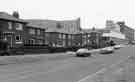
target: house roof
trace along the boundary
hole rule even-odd
[[[83,32],[86,33],[96,32],[105,33],[109,32],[109,30],[102,28],[104,29],[94,29],[96,30],[88,29],[83,29]]]
[[[19,22],[26,23],[28,23],[22,19],[17,19],[19,18],[14,17],[11,15],[5,12],[0,12],[0,19],[6,20]]]
[[[26,20],[28,23],[27,27],[28,26],[37,28],[41,28],[46,29],[46,32],[58,32],[63,33],[74,34],[79,32],[80,30],[80,23],[78,19],[76,20],[68,20],[60,21],[52,20],[48,20],[34,19],[28,19]]]
[[[57,25],[54,23],[57,23],[53,20],[48,20],[34,19],[26,19],[27,23],[28,22],[27,26],[38,28],[42,28],[45,29],[50,27],[53,28]]]
[[[47,29],[46,32],[56,32],[69,34],[78,34],[82,32],[78,30],[75,31],[71,31],[66,29],[60,29],[54,28],[52,29]]]

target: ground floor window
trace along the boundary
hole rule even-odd
[[[63,43],[63,47],[65,47],[66,43],[64,39]]]
[[[43,40],[40,39],[38,40],[37,41],[38,44],[43,44]]]
[[[68,44],[68,46],[71,46],[71,41],[69,41]]]
[[[33,39],[29,39],[28,42],[28,44],[34,44],[35,42],[35,40]]]
[[[16,35],[15,38],[15,39],[17,42],[21,41],[21,36],[20,35]]]
[[[111,38],[108,37],[102,37],[102,40],[107,41]]]

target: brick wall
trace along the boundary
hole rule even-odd
[[[0,26],[1,28],[0,29],[3,33],[4,37],[2,38],[6,38],[8,41],[11,47],[15,47],[20,46],[23,44],[24,36],[24,27],[25,27],[24,23],[15,22],[6,20],[0,20]],[[16,26],[14,25],[17,23],[24,25],[23,26],[23,30],[16,30]],[[16,42],[16,36],[19,35],[20,37],[19,43],[17,40]],[[11,27],[9,30],[9,23],[8,25],[9,21],[11,23]]]

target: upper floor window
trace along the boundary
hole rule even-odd
[[[58,28],[62,28],[62,27],[61,23],[58,22],[56,26]]]
[[[31,34],[35,34],[35,29],[31,29],[33,28],[29,29],[29,33]]]
[[[23,24],[17,23],[15,23],[15,29],[18,30],[23,30]]]
[[[11,29],[12,29],[12,22],[8,22],[8,28]]]

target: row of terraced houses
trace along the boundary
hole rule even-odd
[[[10,47],[18,47],[24,45],[29,45],[27,44],[36,45],[36,44],[41,45],[46,44],[50,46],[57,47],[67,47],[78,46],[91,45],[95,42],[98,43],[102,41],[100,40],[108,40],[108,38],[105,38],[101,39],[102,35],[105,33],[109,33],[113,26],[115,29],[115,27],[112,22],[113,21],[107,21],[107,22],[111,27],[107,27],[103,29],[95,29],[95,27],[92,28],[94,29],[82,29],[80,23],[80,18],[79,18],[72,20],[59,21],[53,20],[47,20],[27,19],[23,19],[19,18],[19,16],[18,12],[15,12],[11,15],[5,12],[0,12],[0,29],[1,39],[9,41]],[[134,30],[126,25],[125,26],[125,22],[119,22],[115,23],[119,26],[119,32],[125,36],[125,39],[123,39],[127,41],[131,40],[134,40]],[[118,40],[114,39],[112,40],[116,40],[116,41]]]

